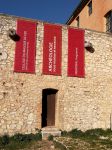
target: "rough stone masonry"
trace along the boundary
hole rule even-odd
[[[112,128],[112,35],[88,30],[85,31],[85,40],[90,41],[93,45],[95,52],[91,53],[85,50],[85,71],[86,73],[85,78],[67,77],[67,51],[68,45],[67,30],[67,26],[65,25],[62,26],[62,76],[42,75],[43,44],[43,26],[44,22],[32,20],[38,22],[37,28],[36,63],[36,74],[16,73],[13,71],[15,50],[15,42],[11,40],[8,34],[9,29],[16,29],[16,21],[19,17],[12,16],[1,14],[0,17],[0,135],[7,134],[11,135],[17,133],[35,133],[37,129],[41,129],[42,98],[42,90],[49,88],[58,90],[56,97],[55,120],[55,126],[59,129],[66,130],[70,130],[76,128],[83,130],[95,128],[104,128],[102,129]]]

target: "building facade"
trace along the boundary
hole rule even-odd
[[[112,34],[112,1],[110,0],[82,0],[78,6],[74,11],[66,23],[67,25],[71,25],[71,26],[83,28],[90,29],[102,32],[111,32]]]
[[[62,76],[42,75],[43,44],[43,40],[44,22],[33,20],[34,22],[38,23],[37,27],[36,48],[36,74],[18,73],[14,72],[14,66],[15,46],[16,42],[11,39],[8,35],[9,29],[16,29],[16,25],[17,19],[21,19],[28,20],[28,19],[12,16],[1,14],[0,17],[1,22],[0,23],[0,135],[4,134],[27,133],[35,133],[37,130],[47,126],[52,125],[59,129],[64,130],[69,130],[77,128],[83,130],[91,129],[96,128],[104,128],[102,129],[112,128],[112,36],[109,34],[85,30],[85,40],[91,42],[95,50],[94,53],[90,53],[89,51],[85,50],[85,78],[67,77],[68,43],[68,26],[62,25]],[[55,114],[50,116],[47,121],[44,119],[43,114],[45,116],[48,112]],[[46,96],[50,97],[52,101],[50,104],[46,101]],[[47,112],[43,109],[47,104],[49,106]],[[48,122],[49,119],[52,123]]]

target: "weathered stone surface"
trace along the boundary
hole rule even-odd
[[[76,128],[83,130],[94,128],[109,128],[112,124],[112,35],[107,34],[98,32],[91,31],[85,30],[85,40],[90,41],[93,45],[95,52],[91,53],[85,50],[85,68],[86,74],[85,78],[67,77],[67,62],[68,60],[67,55],[68,51],[67,26],[62,25],[62,76],[54,76],[42,75],[43,49],[43,22],[38,21],[37,29],[36,62],[36,74],[32,74],[18,73],[13,72],[15,49],[15,42],[10,39],[7,35],[9,29],[16,29],[16,17],[0,15],[0,51],[5,50],[9,56],[6,60],[0,61],[0,134],[9,133],[7,134],[21,133],[25,133],[36,132],[41,126],[42,100],[42,90],[48,88],[58,89],[56,105],[55,126],[60,129],[65,130],[70,130]]]

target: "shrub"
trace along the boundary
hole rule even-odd
[[[38,141],[42,140],[42,135],[39,131],[39,133],[36,133],[34,136],[34,140]]]
[[[102,136],[107,137],[111,137],[112,135],[112,131],[110,129],[104,130],[100,128],[96,128],[98,129],[93,129],[85,131],[84,136],[86,138],[94,139],[98,139]]]
[[[107,131],[106,129],[103,136],[107,136],[112,137],[112,130],[111,129],[107,129]]]
[[[69,132],[68,133],[71,137],[75,138],[79,138],[79,137],[83,136],[83,132],[82,131],[77,129],[74,129]]]
[[[92,129],[85,131],[85,134],[90,135],[94,135],[99,136],[104,135],[104,131],[105,132],[103,129],[99,128],[97,129]]]
[[[34,134],[30,133],[32,134],[24,134],[26,135],[21,134],[17,133],[19,134],[14,134],[16,135],[10,137],[7,135],[3,135],[5,136],[0,137],[0,149],[6,149],[10,150],[21,149],[31,145],[31,143],[42,139],[41,133]]]
[[[61,136],[68,136],[68,132],[66,131],[61,131]]]
[[[49,135],[48,138],[49,141],[53,141],[53,137],[54,139],[53,135]]]
[[[1,142],[0,142],[2,145],[6,145],[9,144],[9,136],[8,135],[4,135],[4,136],[0,138]]]
[[[25,139],[26,135],[21,134],[17,133],[19,134],[15,134],[15,135],[11,137],[11,140],[17,142],[25,141]]]
[[[11,140],[13,140],[17,142],[22,142],[23,141],[27,142],[32,141],[32,140],[37,141],[42,139],[41,133],[31,134],[33,133],[29,134],[24,134],[26,135],[21,134],[17,133],[19,134],[15,134],[15,135],[11,137]]]

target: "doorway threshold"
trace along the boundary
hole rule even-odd
[[[46,139],[51,135],[56,136],[54,137],[61,136],[61,131],[57,128],[54,126],[47,126],[41,129],[42,131],[41,130],[42,135],[42,139]]]

